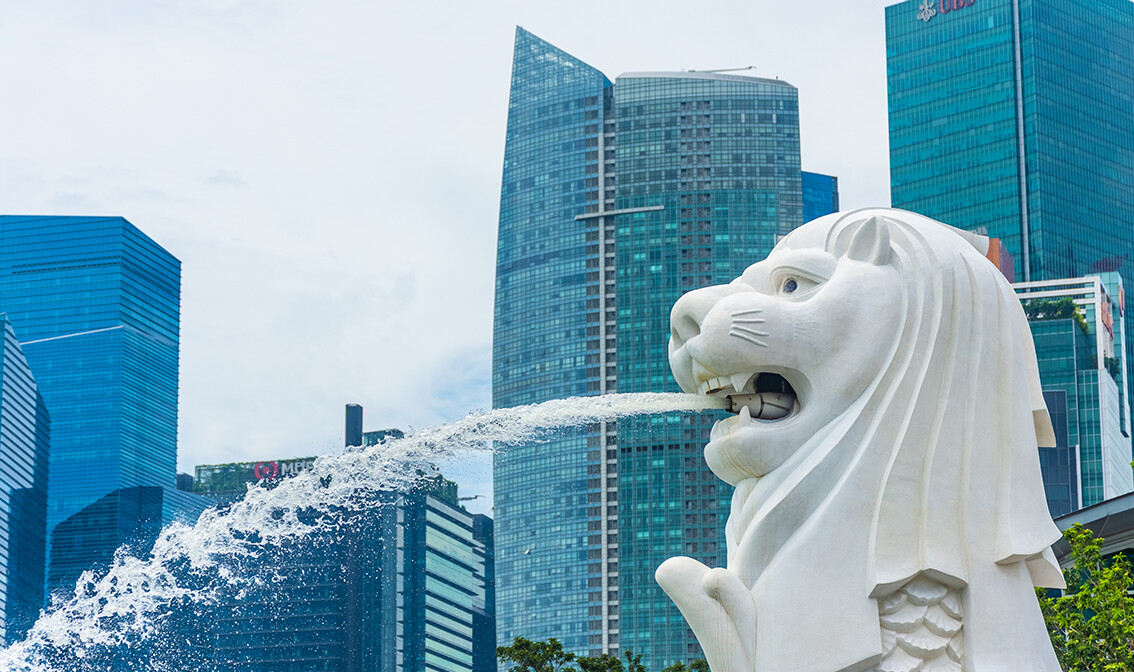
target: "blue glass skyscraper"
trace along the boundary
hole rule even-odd
[[[801,175],[803,210],[803,221],[808,222],[819,217],[839,210],[838,183],[838,177],[803,171]]]
[[[1128,0],[909,0],[886,8],[892,205],[912,210],[961,228],[982,231],[1004,242],[1015,261],[1015,281],[1053,280],[1118,270],[1128,286],[1134,276],[1134,241],[1129,224],[1134,207],[1134,66],[1134,5]],[[1127,331],[1134,326],[1134,316],[1125,316]]]
[[[617,120],[616,193],[613,221],[615,225],[617,388],[619,392],[680,391],[672,377],[668,359],[669,309],[685,291],[730,281],[751,264],[765,257],[780,237],[802,223],[797,90],[785,81],[709,73],[631,73],[616,78],[614,95]],[[660,669],[676,661],[701,657],[701,650],[679,613],[653,580],[655,569],[670,556],[687,555],[715,567],[726,563],[724,523],[732,491],[709,471],[701,455],[716,414],[672,414],[620,421],[617,432],[618,516],[619,647],[641,653],[649,669]]]
[[[1015,277],[1020,281],[1073,277],[1131,267],[1129,217],[1134,205],[1134,87],[1134,5],[1128,0],[987,0],[963,2],[909,0],[886,8],[892,198],[894,206],[910,209],[965,229],[983,228],[1006,243],[1016,262]]]
[[[608,131],[613,132],[611,83],[602,73],[522,29],[517,28],[504,161],[498,245],[494,326],[493,405],[505,407],[564,397],[602,393],[613,379],[603,361],[614,349],[613,319],[608,319],[600,288],[615,281],[613,268],[606,270],[605,238],[614,234],[595,217],[577,220],[576,216],[598,213],[600,199],[613,198],[613,185],[606,186],[607,168],[613,165],[614,148],[604,146]],[[615,449],[612,432],[595,427],[547,443],[513,448],[496,456],[494,468],[498,642],[510,644],[513,637],[559,638],[570,651],[583,652],[602,648],[604,597],[618,589],[603,589],[601,566],[614,561],[606,550],[617,535],[607,511],[618,504],[607,497],[618,486],[605,451]]]
[[[0,642],[10,643],[22,637],[37,615],[43,603],[49,425],[47,414],[35,382],[11,325],[5,315],[0,314]]]
[[[117,489],[139,486],[175,487],[178,371],[180,264],[177,259],[121,217],[59,217],[1,216],[0,221],[0,311],[5,311],[18,336],[52,421],[47,522],[49,536],[57,524]]]
[[[73,590],[82,573],[91,570],[102,572],[109,566],[119,548],[124,547],[134,556],[143,557],[149,552],[162,529],[174,519],[193,525],[200,513],[213,504],[211,500],[185,491],[157,486],[136,486],[112,491],[56,525],[50,535],[50,553],[48,559],[47,588],[49,595],[59,590],[66,592]]]
[[[562,397],[621,392],[678,391],[668,369],[669,309],[685,290],[730,280],[767,254],[778,238],[803,222],[796,88],[784,81],[711,72],[649,72],[624,74],[615,80],[524,30],[517,29],[501,197],[494,345],[494,407],[504,407]],[[708,471],[700,454],[715,417],[678,414],[590,426],[579,433],[506,450],[495,457],[495,489],[498,640],[559,638],[568,650],[588,655],[632,649],[651,670],[701,654],[679,613],[653,581],[653,571],[667,556],[689,554],[713,566],[725,562],[723,523],[731,492]]]

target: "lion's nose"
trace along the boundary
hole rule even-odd
[[[705,318],[720,299],[741,290],[731,285],[717,285],[696,290],[685,294],[674,305],[671,312],[671,351],[682,347],[690,340],[700,334],[702,324]]]
[[[718,285],[689,292],[680,298],[675,304],[671,312],[671,339],[669,349],[669,358],[674,377],[681,389],[689,393],[697,393],[702,381],[716,376],[710,372],[699,362],[693,358],[686,344],[700,335],[702,326],[706,318],[718,302],[726,296],[744,290],[733,285]]]

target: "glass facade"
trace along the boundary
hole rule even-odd
[[[9,643],[21,639],[37,616],[44,600],[44,576],[45,566],[49,423],[45,407],[14,331],[6,316],[0,313],[0,453],[0,642]]]
[[[1134,275],[1134,237],[1130,236],[1129,215],[1134,207],[1134,95],[1134,4],[1126,0],[984,0],[951,9],[951,3],[910,0],[886,8],[892,205],[915,211],[964,229],[979,230],[1003,241],[1015,262],[1015,280],[1050,280],[1118,270],[1128,282]]]
[[[607,169],[613,165],[613,148],[605,148],[613,85],[602,73],[526,31],[517,28],[503,166],[497,260],[493,357],[493,406],[499,408],[573,396],[600,394],[613,376],[606,376],[604,351],[613,350],[614,332],[608,333],[599,287],[606,282],[605,232],[598,218],[575,219],[599,211],[599,198],[607,199]],[[497,641],[508,645],[516,635],[534,639],[558,638],[569,651],[588,652],[593,637],[602,638],[601,620],[607,595],[618,588],[603,585],[602,573],[590,565],[604,563],[604,543],[618,535],[602,514],[608,495],[617,485],[608,460],[601,459],[610,429],[592,427],[573,435],[558,435],[548,442],[512,447],[494,458],[494,516],[496,521]]]
[[[331,530],[321,531],[267,549],[240,567],[240,575],[254,579],[238,588],[239,593],[226,594],[199,620],[196,650],[202,666],[226,672],[281,672],[302,670],[404,672],[495,672],[495,643],[493,614],[492,521],[485,516],[468,514],[460,505],[455,484],[436,477],[407,492],[379,492],[366,506],[333,514],[340,518]],[[274,484],[311,466],[312,458],[198,466],[193,490],[223,505],[239,499],[249,483]]]
[[[1081,508],[1079,494],[1079,467],[1076,448],[1070,444],[1070,430],[1068,423],[1071,408],[1066,390],[1044,390],[1043,396],[1052,423],[1056,445],[1052,447],[1039,447],[1039,455],[1041,470],[1049,512],[1055,518]],[[1038,330],[1033,328],[1033,338]]]
[[[154,486],[140,486],[114,490],[61,522],[52,530],[47,580],[49,594],[60,591],[66,594],[72,593],[80,576],[90,569],[97,574],[107,569],[119,548],[125,546],[130,554],[141,557],[147,554],[163,528],[170,522],[177,520],[191,524],[212,502],[204,498],[179,490]]]
[[[839,210],[838,177],[803,171],[801,175],[803,210],[803,221],[808,222],[822,216]]]
[[[452,496],[447,502],[441,489],[434,492],[442,497],[422,493],[404,500],[399,507],[398,520],[403,542],[398,550],[398,563],[402,596],[398,621],[404,625],[399,637],[401,644],[402,670],[437,672],[491,672],[495,670],[495,634],[489,607],[493,599],[491,585],[487,580],[491,571],[491,520],[482,515],[470,515],[457,505],[455,484],[447,484]]]
[[[60,537],[49,530],[117,489],[154,485],[174,490],[176,461],[180,262],[123,218],[0,216],[0,310],[6,312],[18,335],[52,422],[47,522],[51,543]]]
[[[1128,402],[1123,382],[1127,377],[1127,364],[1124,355],[1123,289],[1118,273],[1105,273],[1100,276],[1014,284],[1029,317],[1044,396],[1056,435],[1056,447],[1039,449],[1049,508],[1053,518],[1134,491]]]
[[[692,73],[646,73],[619,76],[615,83],[617,168],[615,212],[652,206],[661,208],[616,215],[617,383],[619,392],[680,392],[670,370],[668,356],[669,310],[683,293],[707,285],[730,282],[751,264],[765,257],[779,237],[802,223],[802,209],[797,90],[786,82],[728,75]],[[618,426],[620,647],[642,654],[648,668],[660,669],[675,661],[703,657],[680,613],[652,578],[657,567],[670,556],[688,555],[710,566],[724,566],[727,556],[723,529],[732,490],[709,471],[701,455],[712,425],[722,414],[664,414],[623,421]]]
[[[494,406],[499,408],[556,398],[613,392],[678,391],[668,366],[669,310],[685,290],[728,281],[767,254],[778,238],[803,222],[797,90],[784,81],[702,72],[625,73],[612,84],[602,73],[524,30],[517,30],[501,196],[494,344]],[[731,493],[706,467],[701,453],[715,416],[677,414],[593,425],[578,434],[508,449],[496,455],[494,468],[497,553],[497,640],[506,645],[518,636],[534,639],[558,638],[569,651],[588,655],[632,649],[650,670],[702,656],[693,635],[652,577],[657,565],[672,555],[690,555],[712,565],[725,564],[724,522]]]

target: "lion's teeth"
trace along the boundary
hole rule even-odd
[[[729,385],[728,379],[721,377],[717,377],[707,381],[707,386],[705,393],[710,395],[720,391]]]
[[[750,410],[748,406],[746,405],[741,406],[739,414],[740,417],[743,422],[751,422],[752,419]]]
[[[742,392],[750,377],[750,374],[738,373],[731,376],[731,384],[736,392]]]

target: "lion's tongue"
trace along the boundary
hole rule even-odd
[[[796,395],[785,392],[759,392],[751,395],[734,395],[729,397],[731,404],[731,410],[738,413],[747,410],[751,418],[763,420],[774,420],[783,418],[792,413],[796,400]]]

